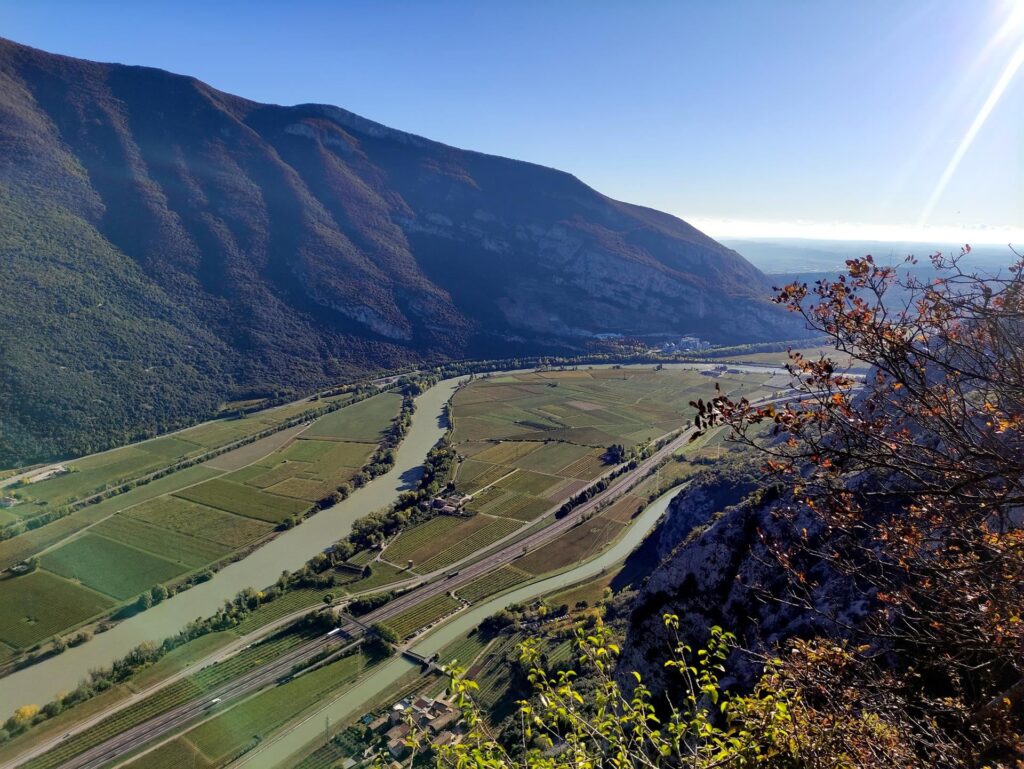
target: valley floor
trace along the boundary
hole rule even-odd
[[[104,766],[110,758],[85,760],[107,735],[128,734],[132,724],[198,702],[199,709],[110,753],[127,758],[145,745],[147,752],[134,766],[274,766],[315,751],[325,717],[332,731],[344,736],[352,721],[411,681],[425,682],[408,659],[377,660],[363,651],[342,657],[346,638],[362,639],[364,623],[385,629],[400,647],[428,657],[454,644],[466,653],[474,647],[466,635],[484,618],[507,605],[607,576],[656,523],[672,494],[658,494],[685,479],[721,449],[716,435],[687,446],[692,400],[711,397],[716,383],[726,392],[766,398],[786,388],[777,371],[760,367],[711,372],[683,366],[640,366],[512,373],[439,383],[418,398],[412,426],[398,450],[394,468],[340,502],[258,548],[212,578],[67,651],[0,679],[0,700],[8,711],[25,702],[43,702],[74,686],[87,669],[112,661],[141,641],[171,635],[193,617],[209,614],[241,589],[270,584],[282,568],[292,570],[349,531],[357,517],[390,504],[448,427],[441,418],[451,398],[450,443],[455,459],[448,472],[460,512],[425,516],[378,549],[357,553],[333,575],[331,590],[295,589],[260,608],[231,632],[193,640],[107,694],[44,723],[0,749],[2,766]],[[365,462],[398,404],[397,397],[384,393],[231,450],[187,471],[197,477],[93,522],[66,542],[38,548],[40,570],[15,580],[39,582],[42,596],[54,579],[112,600],[129,598],[160,573],[140,567],[122,553],[96,552],[96,543],[147,553],[142,535],[160,524],[173,534],[196,539],[199,523],[213,532],[234,530],[217,522],[227,515],[272,524],[280,500],[308,500]],[[353,621],[329,644],[293,624],[326,598],[343,609],[354,598],[396,589],[416,588],[406,596],[386,594],[380,607]],[[244,697],[226,696],[208,714],[197,697],[262,679],[273,660],[290,655],[313,668],[281,685],[262,684]],[[174,551],[200,565],[200,551],[170,535],[153,541],[151,555],[171,563]],[[100,569],[86,577],[88,564],[105,562],[139,575],[114,577]],[[217,676],[206,684],[187,673],[219,660]],[[271,650],[265,661],[245,663],[248,648]],[[12,591],[13,616],[27,610]],[[317,667],[320,652],[329,658]]]

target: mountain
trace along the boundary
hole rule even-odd
[[[336,107],[309,104],[290,107],[261,104],[218,91],[196,79],[149,68],[97,63],[53,55],[0,39],[0,430],[0,465],[89,451],[194,421],[231,398],[306,390],[348,375],[420,360],[585,349],[597,334],[694,333],[718,343],[794,337],[793,321],[769,304],[765,277],[743,258],[674,216],[608,199],[568,174],[536,165],[454,148],[383,126]]]

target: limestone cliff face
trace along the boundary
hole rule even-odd
[[[781,540],[807,525],[815,537],[811,520],[783,521],[777,516],[779,503],[773,494],[750,497],[740,503],[722,508],[716,505],[707,487],[682,492],[672,503],[659,547],[669,554],[653,572],[634,601],[619,666],[624,684],[632,678],[625,673],[636,670],[658,698],[674,696],[675,683],[663,664],[674,644],[661,619],[666,612],[680,616],[683,640],[697,649],[706,642],[711,627],[717,625],[735,634],[741,646],[755,653],[733,653],[728,666],[730,677],[725,683],[747,687],[755,681],[760,669],[756,653],[770,651],[790,638],[839,633],[844,626],[856,626],[866,615],[868,599],[847,580],[817,564],[809,564],[809,575],[817,584],[809,596],[811,610],[779,599],[787,594],[789,582],[764,542]]]
[[[4,355],[0,383],[0,464],[89,451],[194,421],[228,399],[323,385],[354,373],[427,360],[583,351],[600,334],[692,333],[722,343],[788,339],[803,334],[803,324],[769,302],[770,286],[764,275],[738,254],[676,217],[610,199],[569,174],[529,163],[462,150],[375,123],[339,108],[313,104],[286,106],[261,104],[222,92],[192,78],[149,68],[91,62],[50,54],[0,39],[0,325]]]

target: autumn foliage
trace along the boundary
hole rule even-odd
[[[801,644],[792,651],[783,676],[817,707],[820,718],[834,723],[874,721],[879,727],[850,737],[841,755],[847,766],[1018,766],[1024,754],[1024,620],[1024,260],[997,276],[980,277],[965,271],[969,247],[957,258],[932,257],[936,277],[925,283],[865,258],[849,261],[847,273],[836,280],[779,288],[776,301],[801,316],[868,372],[862,383],[827,357],[811,359],[792,352],[790,368],[802,397],[784,406],[756,406],[722,396],[702,406],[702,419],[732,424],[738,437],[765,452],[768,468],[793,491],[779,515],[793,527],[768,545],[792,578],[790,594],[774,598],[804,604],[808,611],[827,611],[810,600],[814,585],[806,564],[823,564],[851,581],[874,606],[867,623],[843,629],[845,645]],[[775,439],[762,440],[767,426]]]

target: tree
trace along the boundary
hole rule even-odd
[[[140,593],[135,605],[138,611],[145,611],[153,605],[153,600],[151,595],[149,592]]]
[[[168,597],[168,591],[166,587],[162,585],[155,585],[150,592],[153,605],[154,604],[160,603]]]
[[[605,454],[606,461],[610,464],[619,464],[625,460],[627,451],[622,444],[612,444],[607,447]]]
[[[878,725],[855,721],[819,726],[814,712],[804,707],[785,677],[776,673],[781,663],[770,661],[765,677],[750,695],[729,694],[720,684],[724,661],[735,638],[714,627],[707,648],[695,651],[677,641],[665,665],[677,672],[683,706],[660,718],[638,673],[632,674],[632,693],[624,691],[613,672],[619,652],[609,628],[599,622],[588,632],[577,629],[575,642],[581,671],[560,669],[549,673],[536,639],[529,639],[520,646],[520,659],[535,694],[529,701],[519,701],[518,750],[514,753],[494,739],[474,696],[479,687],[458,668],[449,669],[451,700],[460,708],[467,735],[459,744],[432,748],[426,731],[414,731],[410,744],[415,750],[407,760],[413,766],[423,751],[432,750],[438,767],[493,769],[577,769],[581,767],[729,769],[760,767],[767,769],[839,769],[852,764],[829,760],[829,754],[839,754],[846,742],[863,742],[862,733]],[[678,618],[668,614],[663,619],[670,630],[678,629]],[[585,684],[577,680],[582,674],[588,678]]]
[[[32,721],[40,713],[40,708],[34,704],[28,704],[17,707],[13,714],[7,720],[4,725],[6,730],[10,733],[19,733],[31,725]]]
[[[847,274],[837,280],[785,286],[776,299],[870,371],[862,388],[827,355],[813,360],[791,352],[790,372],[799,380],[803,399],[783,406],[755,407],[720,396],[701,410],[705,420],[721,419],[734,427],[738,437],[765,454],[769,470],[794,491],[779,510],[793,525],[788,535],[770,543],[778,563],[793,576],[787,599],[813,610],[814,564],[820,564],[848,578],[875,607],[867,623],[848,630],[853,648],[813,675],[806,669],[798,678],[811,687],[832,676],[909,728],[904,736],[921,762],[933,766],[1009,765],[1022,759],[1024,679],[1024,536],[1020,516],[1024,493],[1024,260],[999,278],[981,278],[961,268],[969,248],[958,258],[932,257],[937,277],[927,284],[875,264],[871,257],[848,261]],[[775,438],[767,444],[759,439],[767,425]]]
[[[397,644],[401,639],[393,629],[386,625],[381,623],[378,623],[373,626],[373,630],[377,637],[390,644]]]

